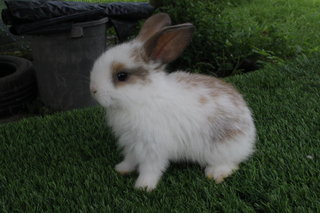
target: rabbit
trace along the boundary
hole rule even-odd
[[[127,174],[137,170],[139,175],[135,183],[135,188],[151,191],[155,189],[162,175],[168,167],[170,162],[187,161],[199,164],[204,170],[206,177],[220,183],[237,169],[240,163],[246,160],[254,151],[256,132],[252,114],[242,96],[233,86],[217,78],[200,74],[192,74],[181,71],[176,71],[169,74],[165,69],[166,65],[178,58],[191,41],[194,26],[190,23],[175,25],[171,26],[171,21],[169,15],[165,13],[158,13],[148,18],[143,25],[137,37],[128,42],[120,44],[109,49],[96,60],[90,73],[90,90],[92,95],[106,110],[106,120],[118,139],[117,143],[124,156],[124,160],[115,166],[115,170],[121,174]]]

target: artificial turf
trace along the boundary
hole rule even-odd
[[[137,175],[123,176],[117,174],[113,168],[122,158],[116,147],[115,139],[110,130],[105,126],[103,110],[98,107],[55,114],[50,116],[29,118],[19,122],[0,125],[0,212],[145,212],[298,212],[320,212],[320,165],[319,161],[320,145],[320,74],[319,70],[320,54],[308,57],[304,56],[283,65],[269,65],[258,71],[225,79],[233,83],[244,95],[254,113],[258,136],[256,151],[252,158],[241,165],[240,170],[220,184],[206,178],[203,171],[199,166],[191,164],[172,164],[161,180],[156,190],[150,193],[133,189],[133,185]]]

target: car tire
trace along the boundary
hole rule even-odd
[[[37,95],[37,87],[36,80],[32,64],[30,61],[23,58],[12,56],[0,56],[0,116],[7,115],[14,112],[34,100]]]

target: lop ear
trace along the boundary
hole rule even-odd
[[[188,45],[191,41],[193,32],[195,27],[190,23],[183,24],[162,28],[162,30],[157,33],[148,40],[143,46],[143,52],[144,50],[143,58],[147,61],[152,61],[161,62],[162,64],[166,64],[173,61],[181,55],[183,51]]]
[[[160,13],[156,14],[147,19],[143,25],[137,37],[137,39],[144,42],[150,38],[162,29],[163,27],[171,25],[171,20],[168,14],[164,13]]]

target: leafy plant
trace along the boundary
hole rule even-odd
[[[262,65],[269,62],[278,63],[288,58],[294,57],[298,55],[312,52],[316,52],[320,50],[320,28],[317,21],[320,17],[319,11],[320,7],[320,2],[313,1],[279,0],[262,1],[256,0],[230,0],[226,1],[220,0],[196,0],[192,1],[184,0],[171,1],[167,0],[163,0],[163,7],[158,10],[169,13],[172,18],[174,23],[192,22],[196,28],[192,42],[180,59],[171,66],[187,69],[196,70],[203,73],[207,73],[220,76],[226,76],[244,69],[244,71],[258,68]]]

